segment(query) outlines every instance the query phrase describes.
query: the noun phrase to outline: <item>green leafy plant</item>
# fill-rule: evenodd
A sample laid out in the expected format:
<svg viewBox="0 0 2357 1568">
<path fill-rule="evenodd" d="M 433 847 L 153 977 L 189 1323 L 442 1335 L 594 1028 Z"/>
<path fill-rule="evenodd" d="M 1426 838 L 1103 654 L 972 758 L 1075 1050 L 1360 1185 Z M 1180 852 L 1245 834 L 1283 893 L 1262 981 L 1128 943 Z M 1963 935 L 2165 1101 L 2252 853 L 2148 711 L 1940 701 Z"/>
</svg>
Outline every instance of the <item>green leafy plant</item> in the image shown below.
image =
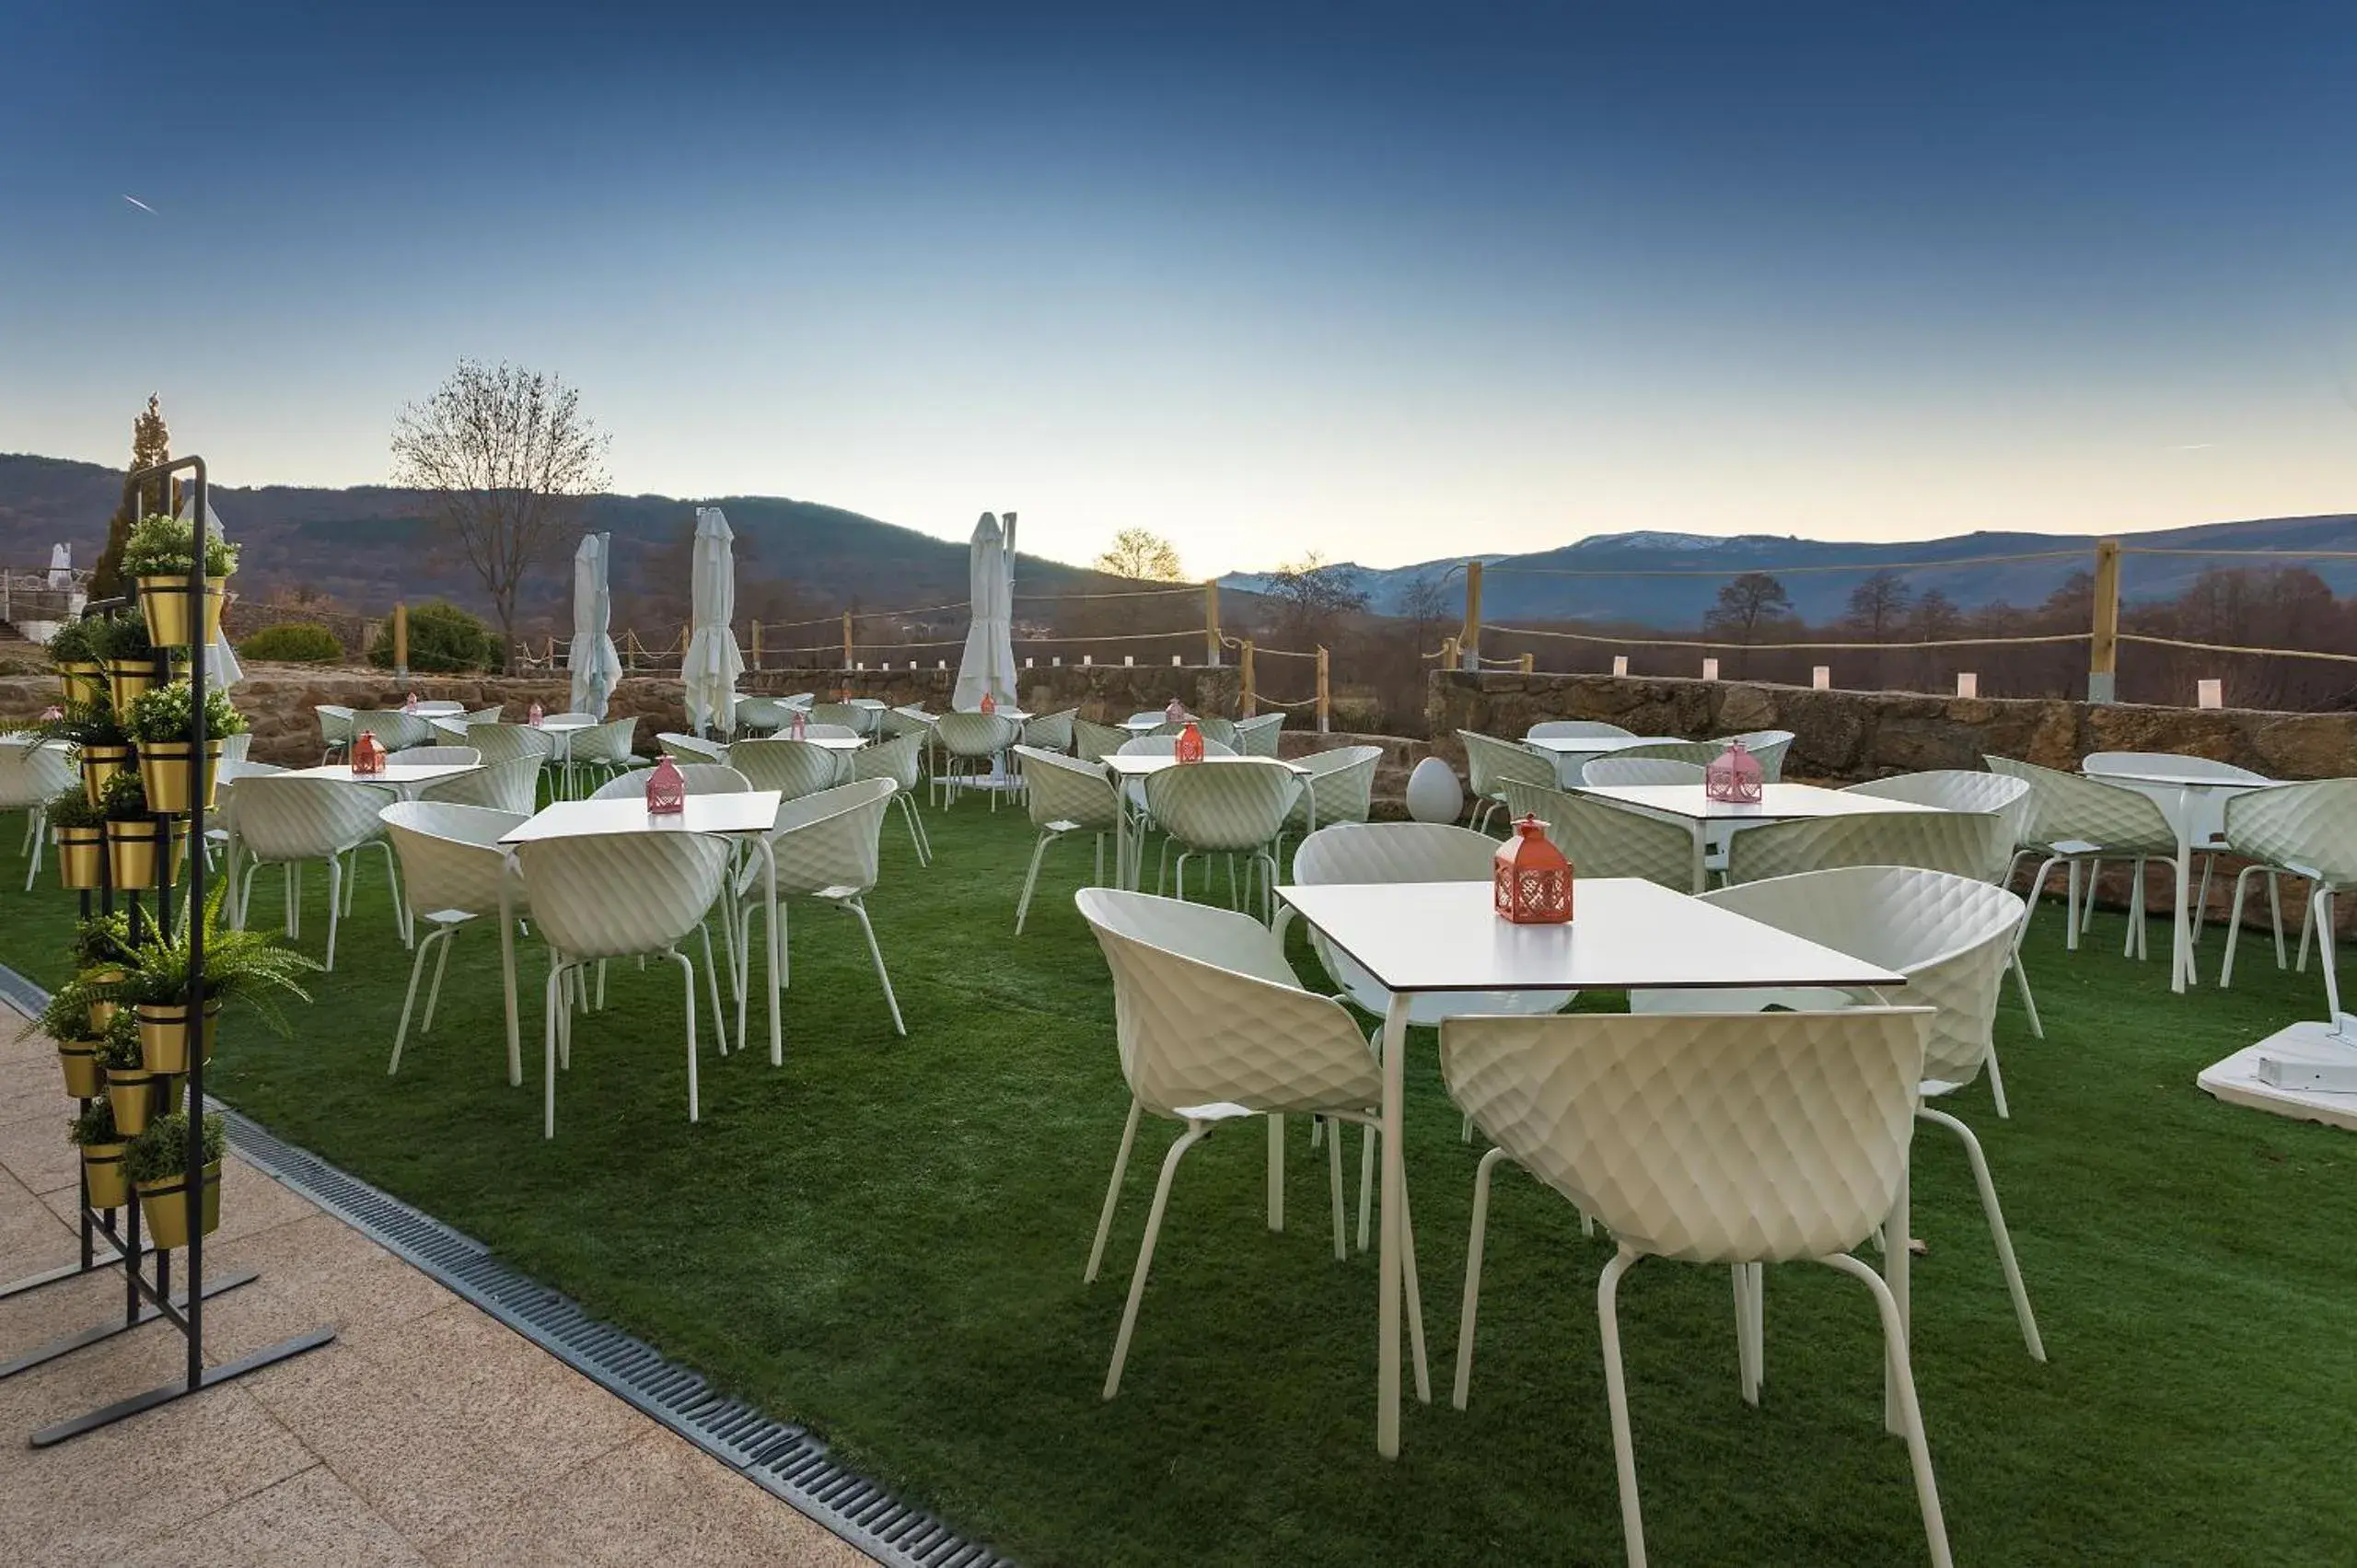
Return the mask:
<svg viewBox="0 0 2357 1568">
<path fill-rule="evenodd" d="M 160 514 L 151 514 L 135 524 L 123 551 L 122 570 L 129 576 L 174 575 L 185 577 L 193 566 L 194 533 L 192 521 Z M 206 575 L 224 578 L 236 571 L 238 549 L 215 536 L 208 535 L 206 549 Z"/>
<path fill-rule="evenodd" d="M 76 747 L 125 744 L 130 738 L 101 684 L 95 702 L 66 705 L 58 718 L 44 721 L 35 727 L 45 738 L 65 741 Z"/>
<path fill-rule="evenodd" d="M 185 680 L 154 687 L 134 703 L 129 718 L 132 734 L 140 743 L 183 742 L 194 740 L 192 691 Z M 207 739 L 217 739 L 247 730 L 247 722 L 217 686 L 207 690 L 205 703 Z"/>
<path fill-rule="evenodd" d="M 87 620 L 77 620 L 62 624 L 47 642 L 45 650 L 52 664 L 83 663 L 95 662 L 98 656 L 94 648 L 93 636 L 96 623 Z"/>
<path fill-rule="evenodd" d="M 103 1034 L 98 1058 L 101 1065 L 108 1068 L 127 1070 L 141 1067 L 143 1059 L 136 1021 L 131 1011 L 124 1007 L 112 1015 Z"/>
<path fill-rule="evenodd" d="M 68 1141 L 76 1145 L 106 1144 L 124 1142 L 124 1138 L 116 1127 L 110 1099 L 103 1095 L 89 1103 L 83 1112 L 68 1121 Z"/>
<path fill-rule="evenodd" d="M 77 923 L 71 951 L 77 968 L 85 970 L 123 965 L 130 957 L 132 943 L 128 915 L 124 912 L 97 915 Z"/>
<path fill-rule="evenodd" d="M 82 623 L 89 627 L 89 643 L 98 659 L 110 661 L 137 662 L 152 661 L 157 652 L 150 638 L 144 615 L 118 614 Z"/>
<path fill-rule="evenodd" d="M 100 812 L 107 821 L 145 820 L 152 816 L 142 777 L 135 769 L 125 768 L 110 777 L 101 791 Z"/>
<path fill-rule="evenodd" d="M 163 1180 L 184 1172 L 188 1130 L 185 1110 L 175 1110 L 152 1120 L 145 1131 L 130 1143 L 124 1156 L 125 1176 L 133 1182 Z M 202 1135 L 204 1164 L 219 1162 L 226 1151 L 226 1124 L 219 1113 L 208 1113 L 203 1119 Z"/>
<path fill-rule="evenodd" d="M 253 660 L 315 663 L 338 663 L 345 656 L 342 643 L 330 629 L 314 623 L 288 622 L 262 628 L 238 645 L 239 655 Z"/>
<path fill-rule="evenodd" d="M 282 1038 L 291 1032 L 279 1001 L 287 995 L 307 1003 L 311 999 L 302 978 L 323 968 L 318 960 L 280 944 L 280 938 L 258 930 L 237 930 L 222 924 L 221 912 L 226 886 L 216 885 L 208 898 L 203 918 L 202 996 L 207 1000 L 244 999 Z M 87 983 L 83 999 L 156 1005 L 179 1004 L 186 998 L 190 982 L 192 923 L 184 921 L 168 936 L 152 935 L 132 947 L 122 981 Z"/>
<path fill-rule="evenodd" d="M 18 1033 L 19 1040 L 39 1034 L 58 1041 L 88 1038 L 88 1003 L 100 999 L 96 988 L 75 981 L 54 989 L 40 1012 Z"/>
<path fill-rule="evenodd" d="M 465 672 L 495 668 L 501 662 L 498 640 L 486 622 L 463 609 L 446 600 L 433 600 L 411 608 L 408 616 L 408 666 L 412 670 L 430 672 Z M 392 633 L 389 621 L 379 632 L 369 651 L 370 663 L 388 669 L 394 667 Z"/>
<path fill-rule="evenodd" d="M 52 828 L 86 828 L 100 826 L 107 819 L 103 809 L 89 803 L 84 790 L 78 785 L 59 794 L 49 802 L 46 811 L 46 819 Z"/>
</svg>

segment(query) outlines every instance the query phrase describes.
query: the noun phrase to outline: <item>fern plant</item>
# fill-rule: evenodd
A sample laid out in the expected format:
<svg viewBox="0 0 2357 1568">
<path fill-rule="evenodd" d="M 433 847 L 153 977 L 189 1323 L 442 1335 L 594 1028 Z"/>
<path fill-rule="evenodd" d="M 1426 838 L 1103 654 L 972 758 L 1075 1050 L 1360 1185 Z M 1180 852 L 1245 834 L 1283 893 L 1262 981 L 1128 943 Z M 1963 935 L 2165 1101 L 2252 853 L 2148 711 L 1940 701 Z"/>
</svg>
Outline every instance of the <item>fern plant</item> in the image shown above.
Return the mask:
<svg viewBox="0 0 2357 1568">
<path fill-rule="evenodd" d="M 287 996 L 308 1003 L 311 998 L 303 978 L 324 968 L 318 960 L 282 945 L 278 937 L 258 930 L 238 930 L 222 923 L 221 912 L 226 885 L 216 885 L 207 899 L 203 915 L 202 997 L 206 1001 L 242 1000 L 250 1004 L 273 1031 L 283 1037 L 292 1032 L 280 1003 Z M 183 920 L 168 937 L 151 935 L 132 947 L 121 981 L 76 981 L 66 989 L 85 989 L 83 999 L 159 1005 L 182 1002 L 189 993 L 193 923 Z"/>
</svg>

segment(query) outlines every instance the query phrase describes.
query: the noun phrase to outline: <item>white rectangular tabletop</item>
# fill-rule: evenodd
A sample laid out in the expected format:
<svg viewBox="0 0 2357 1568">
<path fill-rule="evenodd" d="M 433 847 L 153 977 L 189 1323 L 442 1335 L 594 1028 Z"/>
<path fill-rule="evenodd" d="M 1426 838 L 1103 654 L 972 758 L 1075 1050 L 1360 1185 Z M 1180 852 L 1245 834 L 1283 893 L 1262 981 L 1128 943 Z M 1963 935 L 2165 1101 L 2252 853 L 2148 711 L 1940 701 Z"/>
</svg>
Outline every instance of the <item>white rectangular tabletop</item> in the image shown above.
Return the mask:
<svg viewBox="0 0 2357 1568">
<path fill-rule="evenodd" d="M 273 776 L 284 778 L 312 778 L 386 785 L 419 785 L 446 778 L 479 771 L 480 764 L 453 763 L 409 764 L 390 761 L 378 773 L 358 774 L 346 763 L 333 763 L 287 771 Z"/>
<path fill-rule="evenodd" d="M 885 710 L 889 705 L 883 701 L 876 699 L 855 697 L 847 699 L 846 705 L 877 711 Z"/>
<path fill-rule="evenodd" d="M 527 726 L 553 733 L 563 734 L 592 727 L 602 721 L 588 719 L 560 719 L 552 717 L 546 718 L 538 726 Z"/>
<path fill-rule="evenodd" d="M 1639 746 L 1682 743 L 1682 738 L 1667 737 L 1643 737 L 1564 736 L 1527 738 L 1522 744 L 1530 748 L 1560 754 L 1607 754 Z"/>
<path fill-rule="evenodd" d="M 1116 754 L 1102 757 L 1101 761 L 1108 770 L 1123 778 L 1140 778 L 1180 764 L 1173 754 Z M 1190 765 L 1207 766 L 1235 764 L 1256 765 L 1278 764 L 1297 775 L 1306 775 L 1311 771 L 1300 762 L 1268 758 L 1207 757 L 1199 763 Z"/>
<path fill-rule="evenodd" d="M 2245 791 L 2272 787 L 2282 781 L 2267 778 L 2236 778 L 2170 770 L 2165 763 L 2156 762 L 2126 771 L 2084 772 L 2083 775 L 2096 782 L 2159 785 L 2179 788 Z"/>
<path fill-rule="evenodd" d="M 1762 801 L 1752 805 L 1709 800 L 1703 784 L 1575 785 L 1577 793 L 1654 812 L 1703 820 L 1729 819 L 1767 821 L 1866 814 L 1939 811 L 1941 807 L 1796 784 L 1765 784 Z"/>
<path fill-rule="evenodd" d="M 412 711 L 415 716 L 430 718 L 458 716 L 466 711 L 462 703 L 451 701 L 421 701 Z"/>
<path fill-rule="evenodd" d="M 684 812 L 658 815 L 648 812 L 642 797 L 622 797 L 601 800 L 560 801 L 548 806 L 505 835 L 499 842 L 511 844 L 552 838 L 636 831 L 670 831 L 737 834 L 767 832 L 774 824 L 783 795 L 774 789 L 745 792 L 701 794 L 686 796 Z"/>
<path fill-rule="evenodd" d="M 865 738 L 847 737 L 805 737 L 800 738 L 800 743 L 835 751 L 853 751 L 865 749 L 870 744 Z M 788 735 L 777 738 L 791 739 L 796 738 Z"/>
<path fill-rule="evenodd" d="M 1560 925 L 1516 925 L 1496 916 L 1489 881 L 1279 887 L 1276 895 L 1392 993 L 1577 989 L 1849 987 L 1887 987 L 1904 984 L 1904 977 L 1706 902 L 1635 878 L 1580 878 L 1574 885 L 1574 921 Z"/>
</svg>

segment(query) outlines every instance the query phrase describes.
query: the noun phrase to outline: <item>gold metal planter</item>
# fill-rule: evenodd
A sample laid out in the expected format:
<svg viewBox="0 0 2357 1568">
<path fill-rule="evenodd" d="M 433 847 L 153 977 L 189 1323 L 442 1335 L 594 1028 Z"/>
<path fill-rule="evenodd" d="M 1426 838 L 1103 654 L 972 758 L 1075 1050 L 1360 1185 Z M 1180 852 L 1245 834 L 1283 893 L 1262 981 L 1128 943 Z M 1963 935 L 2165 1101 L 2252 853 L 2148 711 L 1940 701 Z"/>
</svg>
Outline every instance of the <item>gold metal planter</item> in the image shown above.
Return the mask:
<svg viewBox="0 0 2357 1568">
<path fill-rule="evenodd" d="M 104 1076 L 97 1056 L 102 1042 L 97 1040 L 59 1040 L 57 1049 L 67 1095 L 77 1099 L 95 1098 L 104 1091 Z"/>
<path fill-rule="evenodd" d="M 106 661 L 105 675 L 110 700 L 117 715 L 128 715 L 134 703 L 165 678 L 159 668 L 159 661 L 152 656 L 148 657 Z"/>
<path fill-rule="evenodd" d="M 192 635 L 195 617 L 191 616 L 187 577 L 178 574 L 137 577 L 139 599 L 151 643 L 159 647 L 189 646 L 210 642 L 217 633 L 226 591 L 226 577 L 206 577 L 203 599 L 203 629 L 201 635 Z"/>
<path fill-rule="evenodd" d="M 103 887 L 103 860 L 104 830 L 99 826 L 82 827 L 58 827 L 52 830 L 61 886 L 67 890 L 93 890 Z"/>
<path fill-rule="evenodd" d="M 101 668 L 97 662 L 77 660 L 60 663 L 56 668 L 60 680 L 62 703 L 66 705 L 87 705 L 95 702 L 100 689 Z"/>
<path fill-rule="evenodd" d="M 220 1164 L 217 1160 L 203 1167 L 201 1203 L 189 1203 L 184 1171 L 155 1181 L 143 1181 L 136 1184 L 143 1221 L 154 1244 L 161 1249 L 186 1247 L 191 1233 L 190 1210 L 193 1205 L 201 1215 L 201 1234 L 210 1235 L 218 1227 Z"/>
<path fill-rule="evenodd" d="M 139 1003 L 134 1008 L 141 1045 L 142 1065 L 151 1071 L 171 1074 L 186 1073 L 189 1067 L 187 1011 L 185 1004 L 159 1004 Z M 209 1063 L 214 1056 L 221 1004 L 216 1000 L 205 1004 L 203 1026 L 203 1059 Z"/>
<path fill-rule="evenodd" d="M 193 744 L 186 741 L 147 742 L 139 747 L 139 768 L 150 809 L 169 815 L 190 812 L 192 799 L 201 797 L 207 810 L 213 809 L 216 774 L 223 743 L 215 739 L 207 741 L 200 765 Z"/>
<path fill-rule="evenodd" d="M 110 1068 L 106 1069 L 106 1093 L 111 1106 L 117 1131 L 133 1137 L 145 1130 L 151 1119 L 166 1108 L 162 1104 L 168 1075 L 144 1068 Z"/>
<path fill-rule="evenodd" d="M 165 825 L 155 819 L 110 820 L 105 826 L 108 871 L 112 887 L 119 891 L 155 889 L 158 884 L 158 850 L 165 838 Z M 170 821 L 170 837 L 176 847 L 187 833 L 184 823 Z"/>
<path fill-rule="evenodd" d="M 100 806 L 104 785 L 114 774 L 133 765 L 134 755 L 133 748 L 126 744 L 87 744 L 80 749 L 80 763 L 87 801 L 94 807 Z"/>
<path fill-rule="evenodd" d="M 126 1142 L 83 1144 L 82 1155 L 89 1206 L 101 1210 L 122 1209 L 131 1202 L 131 1190 L 123 1166 Z"/>
</svg>

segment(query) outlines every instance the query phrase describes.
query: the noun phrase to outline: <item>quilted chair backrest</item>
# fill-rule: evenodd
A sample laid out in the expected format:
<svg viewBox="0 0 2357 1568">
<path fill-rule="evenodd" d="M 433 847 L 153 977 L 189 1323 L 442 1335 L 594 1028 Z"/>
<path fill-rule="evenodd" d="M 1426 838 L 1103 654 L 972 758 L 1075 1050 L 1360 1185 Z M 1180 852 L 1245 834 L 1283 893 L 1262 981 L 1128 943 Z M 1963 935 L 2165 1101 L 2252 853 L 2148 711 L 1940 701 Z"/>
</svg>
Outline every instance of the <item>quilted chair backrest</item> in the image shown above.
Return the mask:
<svg viewBox="0 0 2357 1568">
<path fill-rule="evenodd" d="M 813 703 L 808 709 L 808 722 L 844 726 L 858 734 L 865 721 L 865 714 L 860 707 L 845 703 Z"/>
<path fill-rule="evenodd" d="M 0 809 L 21 809 L 43 805 L 72 785 L 75 774 L 60 750 L 46 745 L 0 745 Z"/>
<path fill-rule="evenodd" d="M 615 763 L 627 762 L 633 759 L 637 717 L 633 716 L 614 720 L 570 733 L 570 755 L 577 761 Z"/>
<path fill-rule="evenodd" d="M 1072 745 L 1076 709 L 1068 709 L 1032 718 L 1022 724 L 1022 744 L 1036 749 L 1057 752 L 1068 752 Z"/>
<path fill-rule="evenodd" d="M 1760 765 L 1764 782 L 1781 782 L 1782 771 L 1787 752 L 1795 738 L 1794 732 L 1782 730 L 1762 730 L 1741 733 L 1707 743 L 1723 750 L 1726 741 L 1739 739 Z"/>
<path fill-rule="evenodd" d="M 481 762 L 481 751 L 470 745 L 429 745 L 409 749 L 401 754 L 401 764 L 410 766 L 475 766 Z"/>
<path fill-rule="evenodd" d="M 785 738 L 735 742 L 727 750 L 728 763 L 759 789 L 776 789 L 789 801 L 833 787 L 839 766 L 835 753 L 822 747 Z"/>
<path fill-rule="evenodd" d="M 896 733 L 892 738 L 862 749 L 851 754 L 853 781 L 880 778 L 891 779 L 899 789 L 912 790 L 920 779 L 919 750 L 924 738 L 923 731 L 906 730 Z"/>
<path fill-rule="evenodd" d="M 1235 721 L 1235 743 L 1239 755 L 1276 757 L 1280 754 L 1279 740 L 1286 716 L 1282 711 Z"/>
<path fill-rule="evenodd" d="M 1441 1069 L 1453 1098 L 1497 1145 L 1632 1248 L 1650 1254 L 1703 1262 L 1798 1260 L 1846 1251 L 1863 1243 L 1888 1214 L 1907 1163 L 1931 1009 L 1871 1007 L 1825 1013 L 1581 1015 L 1450 1018 L 1441 1025 Z"/>
<path fill-rule="evenodd" d="M 1021 735 L 1021 724 L 1003 714 L 955 712 L 942 714 L 936 724 L 936 734 L 941 746 L 953 755 L 970 758 L 991 757 L 1016 743 Z"/>
<path fill-rule="evenodd" d="M 1498 796 L 1508 779 L 1552 786 L 1559 781 L 1553 759 L 1520 745 L 1461 728 L 1456 733 L 1466 753 L 1470 791 L 1477 798 Z"/>
<path fill-rule="evenodd" d="M 1594 759 L 1586 762 L 1580 776 L 1585 784 L 1606 787 L 1664 784 L 1701 784 L 1704 779 L 1704 766 L 1674 759 L 1629 757 L 1625 751 Z"/>
<path fill-rule="evenodd" d="M 487 764 L 468 772 L 427 784 L 419 793 L 422 800 L 475 807 L 529 815 L 537 808 L 537 789 L 541 765 L 536 757 L 524 757 Z"/>
<path fill-rule="evenodd" d="M 918 706 L 903 705 L 889 709 L 883 716 L 881 726 L 884 735 L 894 737 L 908 735 L 928 737 L 933 733 L 936 721 L 935 717 Z"/>
<path fill-rule="evenodd" d="M 888 805 L 898 788 L 890 780 L 876 779 L 844 784 L 782 804 L 770 837 L 776 862 L 780 896 L 808 895 L 839 887 L 865 893 L 878 877 L 880 835 Z M 760 888 L 761 868 L 754 858 L 740 876 L 740 887 Z"/>
<path fill-rule="evenodd" d="M 1684 894 L 1698 891 L 1701 871 L 1701 849 L 1695 835 L 1685 825 L 1619 807 L 1605 801 L 1538 785 L 1512 782 L 1505 788 L 1508 808 L 1514 817 L 1534 816 L 1547 825 L 1547 836 L 1571 861 L 1575 877 L 1640 877 Z"/>
<path fill-rule="evenodd" d="M 1908 984 L 1896 999 L 1935 1009 L 1926 1045 L 1925 1077 L 1960 1086 L 1976 1079 L 1988 1059 L 2002 982 L 2025 904 L 2015 894 L 1982 880 L 1920 868 L 1876 865 L 1807 872 L 1714 890 L 1705 900 L 1857 958 L 1905 975 Z"/>
<path fill-rule="evenodd" d="M 1074 722 L 1074 748 L 1075 755 L 1084 761 L 1095 761 L 1116 753 L 1131 738 L 1129 732 L 1117 726 L 1103 725 L 1076 717 Z"/>
<path fill-rule="evenodd" d="M 395 708 L 391 710 L 355 710 L 352 717 L 354 738 L 362 733 L 371 733 L 389 753 L 428 744 L 435 736 L 430 720 Z"/>
<path fill-rule="evenodd" d="M 1933 770 L 1847 786 L 1846 793 L 1878 798 L 1899 800 L 1955 811 L 1993 813 L 2003 819 L 2015 847 L 2031 843 L 2028 834 L 2034 813 L 2034 798 L 2027 780 L 1996 773 L 1960 770 Z"/>
<path fill-rule="evenodd" d="M 2011 827 L 2003 817 L 1988 813 L 1918 811 L 1863 814 L 1793 820 L 1748 827 L 1730 837 L 1725 881 L 1732 885 L 1839 866 L 1889 865 L 1922 867 L 1991 883 L 2002 875 L 2014 848 Z"/>
<path fill-rule="evenodd" d="M 491 765 L 528 758 L 540 761 L 551 755 L 554 737 L 543 730 L 526 725 L 480 724 L 468 726 L 466 744 L 475 749 L 483 763 Z"/>
<path fill-rule="evenodd" d="M 517 846 L 525 888 L 540 933 L 555 950 L 577 959 L 652 952 L 670 947 L 695 931 L 720 894 L 731 847 L 722 837 L 702 833 L 627 831 L 537 840 Z"/>
<path fill-rule="evenodd" d="M 381 818 L 400 862 L 403 894 L 409 908 L 419 914 L 455 910 L 479 915 L 497 914 L 503 879 L 509 883 L 512 908 L 518 913 L 527 912 L 521 880 L 512 869 L 507 851 L 499 844 L 499 838 L 527 819 L 521 814 L 448 803 L 404 802 L 385 807 Z"/>
<path fill-rule="evenodd" d="M 2116 852 L 2174 856 L 2177 846 L 2176 833 L 2158 806 L 2151 798 L 2132 789 L 2003 757 L 1988 755 L 1983 758 L 1992 772 L 2026 780 L 2031 786 L 2033 801 L 2030 841 L 2041 844 L 2073 841 L 2094 842 Z"/>
<path fill-rule="evenodd" d="M 1323 825 L 1367 821 L 1372 810 L 1372 790 L 1383 752 L 1380 747 L 1371 745 L 1333 749 L 1300 759 L 1310 771 L 1306 789 L 1296 800 L 1288 819 L 1288 826 Z"/>
<path fill-rule="evenodd" d="M 332 779 L 265 775 L 240 779 L 237 785 L 237 828 L 241 845 L 261 861 L 321 859 L 369 841 L 378 833 L 380 811 L 399 798 L 394 791 L 381 786 Z"/>
<path fill-rule="evenodd" d="M 1144 778 L 1144 791 L 1151 816 L 1174 840 L 1195 850 L 1212 852 L 1243 851 L 1267 844 L 1281 830 L 1301 785 L 1291 771 L 1277 763 L 1260 760 L 1229 759 L 1215 762 L 1169 767 Z"/>
<path fill-rule="evenodd" d="M 656 743 L 662 753 L 679 761 L 717 761 L 725 759 L 726 749 L 725 742 L 679 733 L 666 732 L 656 735 Z"/>
<path fill-rule="evenodd" d="M 682 778 L 685 795 L 744 793 L 755 787 L 742 772 L 726 764 L 717 763 L 675 763 Z M 595 800 L 627 798 L 644 794 L 653 769 L 640 768 L 619 774 L 599 786 L 589 797 Z"/>
<path fill-rule="evenodd" d="M 2224 803 L 2224 835 L 2235 853 L 2265 864 L 2294 865 L 2315 872 L 2338 889 L 2357 886 L 2357 778 L 2337 778 L 2258 789 L 2231 796 Z"/>
<path fill-rule="evenodd" d="M 1119 826 L 1120 796 L 1101 766 L 1078 761 L 1053 751 L 1019 746 L 1016 752 L 1022 760 L 1026 804 L 1033 825 L 1041 827 L 1059 821 L 1071 822 L 1083 829 L 1111 831 Z"/>
<path fill-rule="evenodd" d="M 1411 882 L 1490 881 L 1498 840 L 1453 824 L 1416 822 L 1341 823 L 1318 829 L 1304 840 L 1294 856 L 1293 879 L 1302 885 L 1369 884 Z"/>
<path fill-rule="evenodd" d="M 1666 740 L 1646 742 L 1637 746 L 1621 749 L 1609 754 L 1611 760 L 1640 761 L 1643 760 L 1672 761 L 1702 768 L 1726 751 L 1725 740 Z"/>
<path fill-rule="evenodd" d="M 1234 722 L 1215 714 L 1195 714 L 1198 730 L 1208 740 L 1219 743 L 1233 750 L 1237 749 L 1237 726 Z"/>
<path fill-rule="evenodd" d="M 354 709 L 338 704 L 315 704 L 313 708 L 319 723 L 323 746 L 339 746 L 348 743 L 354 737 Z"/>
<path fill-rule="evenodd" d="M 1124 1078 L 1143 1106 L 1164 1116 L 1182 1116 L 1189 1109 L 1233 1103 L 1259 1112 L 1372 1108 L 1380 1101 L 1381 1085 L 1374 1056 L 1349 1012 L 1340 1002 L 1302 990 L 1286 962 L 1279 940 L 1254 919 L 1230 911 L 1104 889 L 1082 889 L 1075 900 L 1096 935 L 1113 978 L 1118 1049 Z"/>
</svg>

